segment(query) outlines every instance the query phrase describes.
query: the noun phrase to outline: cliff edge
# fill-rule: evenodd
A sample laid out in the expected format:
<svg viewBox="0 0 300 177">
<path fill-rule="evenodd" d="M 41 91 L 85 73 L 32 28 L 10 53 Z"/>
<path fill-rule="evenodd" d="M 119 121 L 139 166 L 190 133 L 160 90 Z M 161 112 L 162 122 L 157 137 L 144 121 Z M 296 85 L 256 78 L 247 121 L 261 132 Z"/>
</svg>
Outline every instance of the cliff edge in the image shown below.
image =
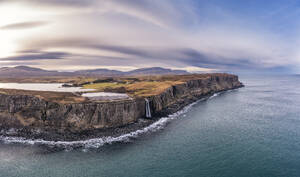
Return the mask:
<svg viewBox="0 0 300 177">
<path fill-rule="evenodd" d="M 159 118 L 175 112 L 187 105 L 202 98 L 213 94 L 219 92 L 241 87 L 244 85 L 238 80 L 238 76 L 229 74 L 206 74 L 204 78 L 203 75 L 183 76 L 179 76 L 184 78 L 180 83 L 176 82 L 158 94 L 141 96 L 135 96 L 128 99 L 104 101 L 94 101 L 83 99 L 79 96 L 74 98 L 81 101 L 53 101 L 46 96 L 41 96 L 42 94 L 31 92 L 28 94 L 25 92 L 0 90 L 0 122 L 1 134 L 7 135 L 7 131 L 13 128 L 17 131 L 16 135 L 27 136 L 37 136 L 38 132 L 48 133 L 50 139 L 62 139 L 69 134 L 84 135 L 83 138 L 94 133 L 96 131 L 102 132 L 115 131 L 131 125 L 146 117 L 146 98 L 150 108 L 150 112 L 153 118 L 148 121 L 151 122 Z M 70 139 L 74 139 L 73 135 Z"/>
</svg>

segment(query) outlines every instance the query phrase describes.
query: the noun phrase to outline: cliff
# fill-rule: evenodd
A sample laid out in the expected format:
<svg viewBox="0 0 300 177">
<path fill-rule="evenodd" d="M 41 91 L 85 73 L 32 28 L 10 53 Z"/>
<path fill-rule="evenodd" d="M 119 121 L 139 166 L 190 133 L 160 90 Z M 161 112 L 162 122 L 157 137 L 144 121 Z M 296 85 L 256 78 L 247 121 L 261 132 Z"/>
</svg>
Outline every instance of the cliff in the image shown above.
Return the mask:
<svg viewBox="0 0 300 177">
<path fill-rule="evenodd" d="M 131 99 L 111 101 L 95 101 L 61 102 L 53 101 L 34 94 L 26 94 L 15 92 L 11 94 L 0 91 L 0 126 L 2 130 L 11 128 L 31 130 L 62 132 L 71 132 L 76 133 L 91 130 L 111 129 L 128 125 L 138 121 L 141 118 L 145 117 L 146 111 L 145 97 L 135 97 Z M 156 95 L 148 96 L 152 116 L 157 118 L 177 111 L 188 104 L 199 99 L 217 92 L 238 88 L 244 86 L 239 81 L 237 76 L 228 74 L 211 74 L 204 77 L 192 77 L 192 79 L 186 79 L 183 83 L 173 85 Z"/>
<path fill-rule="evenodd" d="M 243 84 L 238 80 L 238 76 L 226 74 L 224 75 L 214 74 L 206 78 L 196 79 L 189 80 L 182 84 L 178 84 L 167 89 L 163 93 L 154 96 L 150 98 L 151 106 L 154 115 L 159 116 L 164 116 L 170 113 L 170 112 L 174 112 L 180 109 L 188 104 L 206 96 L 211 95 L 215 93 L 232 89 L 243 87 Z"/>
</svg>

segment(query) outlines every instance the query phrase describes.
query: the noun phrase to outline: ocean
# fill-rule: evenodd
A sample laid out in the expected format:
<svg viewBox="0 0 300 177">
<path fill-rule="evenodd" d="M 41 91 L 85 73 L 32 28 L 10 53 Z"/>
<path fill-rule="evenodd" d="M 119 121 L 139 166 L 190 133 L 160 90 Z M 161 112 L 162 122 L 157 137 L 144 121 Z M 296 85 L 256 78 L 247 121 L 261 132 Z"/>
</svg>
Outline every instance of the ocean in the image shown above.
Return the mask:
<svg viewBox="0 0 300 177">
<path fill-rule="evenodd" d="M 38 142 L 16 138 L 7 140 L 4 136 L 0 140 L 0 177 L 125 177 L 248 177 L 293 177 L 300 176 L 300 76 L 257 76 L 255 77 L 241 77 L 240 79 L 246 87 L 217 94 L 206 100 L 199 101 L 187 107 L 178 113 L 162 119 L 158 122 L 142 130 L 116 138 L 98 139 L 89 141 L 79 142 L 84 144 L 83 148 L 76 149 L 72 148 L 72 143 L 61 142 L 59 146 L 65 146 L 65 150 L 57 151 L 54 142 Z M 42 146 L 38 144 L 47 144 Z"/>
</svg>

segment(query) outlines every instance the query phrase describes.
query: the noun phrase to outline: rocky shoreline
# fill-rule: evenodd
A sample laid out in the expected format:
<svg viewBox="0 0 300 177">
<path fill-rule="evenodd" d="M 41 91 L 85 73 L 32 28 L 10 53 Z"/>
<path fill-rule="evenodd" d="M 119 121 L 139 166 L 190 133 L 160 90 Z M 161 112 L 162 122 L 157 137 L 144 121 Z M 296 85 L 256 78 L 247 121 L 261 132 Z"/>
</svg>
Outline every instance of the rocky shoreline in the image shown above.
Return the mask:
<svg viewBox="0 0 300 177">
<path fill-rule="evenodd" d="M 22 137 L 30 139 L 41 139 L 47 141 L 77 141 L 105 137 L 116 137 L 145 128 L 162 118 L 181 110 L 186 106 L 198 100 L 207 98 L 216 93 L 243 87 L 243 84 L 239 82 L 237 76 L 231 75 L 226 75 L 226 77 L 215 76 L 206 81 L 202 80 L 195 80 L 188 82 L 184 85 L 174 86 L 163 93 L 159 95 L 148 98 L 150 102 L 151 111 L 153 116 L 151 119 L 143 118 L 145 113 L 145 103 L 140 98 L 130 101 L 126 104 L 122 103 L 112 103 L 117 106 L 113 109 L 107 107 L 108 111 L 117 111 L 120 107 L 131 110 L 125 110 L 127 116 L 131 116 L 131 120 L 126 117 L 127 122 L 122 121 L 122 115 L 113 113 L 108 114 L 108 116 L 115 116 L 118 121 L 124 122 L 123 125 L 119 123 L 114 126 L 108 126 L 97 128 L 88 128 L 84 129 L 70 128 L 60 128 L 61 124 L 54 125 L 47 123 L 47 127 L 42 125 L 49 120 L 42 121 L 38 120 L 36 124 L 31 124 L 27 126 L 21 125 L 20 122 L 24 122 L 24 115 L 20 121 L 20 113 L 24 113 L 24 107 L 29 104 L 31 111 L 33 103 L 27 100 L 18 108 L 16 108 L 9 113 L 4 109 L 13 109 L 10 107 L 5 107 L 5 105 L 0 103 L 0 136 L 5 137 Z M 63 113 L 57 115 L 63 115 L 67 117 L 67 113 L 60 109 L 54 109 Z M 36 116 L 35 112 L 32 112 L 28 118 Z M 0 94 L 0 102 L 6 97 Z M 68 114 L 70 114 L 73 110 L 66 108 Z M 51 105 L 50 103 L 46 102 L 46 108 Z M 35 100 L 35 104 L 41 104 L 36 102 L 41 100 Z M 139 112 L 130 112 L 132 109 Z M 98 118 L 102 116 L 103 119 L 103 114 L 97 116 Z M 88 103 L 89 107 L 94 104 Z M 45 117 L 46 119 L 50 119 L 51 116 L 47 117 Z M 87 108 L 81 106 L 82 110 Z M 64 118 L 58 121 L 65 121 Z M 89 123 L 97 124 L 91 121 Z M 89 113 L 84 116 L 88 117 Z M 17 104 L 16 100 L 13 104 Z M 52 112 L 48 112 L 49 116 Z M 72 113 L 73 117 L 76 113 Z M 96 116 L 94 112 L 92 116 Z M 98 109 L 95 107 L 94 111 Z M 10 121 L 7 120 L 9 116 Z M 77 108 L 73 111 L 76 112 Z M 114 125 L 112 124 L 105 124 L 108 125 Z M 135 119 L 133 116 L 137 116 Z M 108 117 L 111 119 L 114 117 Z M 74 104 L 72 108 L 74 109 Z"/>
</svg>

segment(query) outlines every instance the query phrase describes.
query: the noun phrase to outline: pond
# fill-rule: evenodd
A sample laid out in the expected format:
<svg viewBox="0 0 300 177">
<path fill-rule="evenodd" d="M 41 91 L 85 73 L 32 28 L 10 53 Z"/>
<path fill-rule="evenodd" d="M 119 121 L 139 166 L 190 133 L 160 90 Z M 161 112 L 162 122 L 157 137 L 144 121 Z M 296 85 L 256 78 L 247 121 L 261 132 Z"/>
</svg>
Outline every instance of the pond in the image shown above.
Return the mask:
<svg viewBox="0 0 300 177">
<path fill-rule="evenodd" d="M 43 91 L 62 92 L 84 92 L 95 91 L 95 89 L 84 89 L 81 87 L 63 87 L 63 83 L 0 83 L 0 88 L 9 89 L 29 90 L 32 91 Z M 126 99 L 130 97 L 126 94 L 122 93 L 101 92 L 94 92 L 92 93 L 83 93 L 82 96 L 85 97 L 89 98 L 91 100 L 109 100 L 122 99 Z"/>
<path fill-rule="evenodd" d="M 62 87 L 63 83 L 0 83 L 0 88 L 9 89 L 18 89 L 22 90 L 39 91 L 45 91 L 62 92 L 81 92 L 94 91 L 94 89 L 83 89 L 80 87 Z"/>
<path fill-rule="evenodd" d="M 88 97 L 89 99 L 96 100 L 114 99 L 125 99 L 130 97 L 126 94 L 120 93 L 102 92 L 97 92 L 95 93 L 83 93 L 82 96 L 84 97 Z"/>
</svg>

